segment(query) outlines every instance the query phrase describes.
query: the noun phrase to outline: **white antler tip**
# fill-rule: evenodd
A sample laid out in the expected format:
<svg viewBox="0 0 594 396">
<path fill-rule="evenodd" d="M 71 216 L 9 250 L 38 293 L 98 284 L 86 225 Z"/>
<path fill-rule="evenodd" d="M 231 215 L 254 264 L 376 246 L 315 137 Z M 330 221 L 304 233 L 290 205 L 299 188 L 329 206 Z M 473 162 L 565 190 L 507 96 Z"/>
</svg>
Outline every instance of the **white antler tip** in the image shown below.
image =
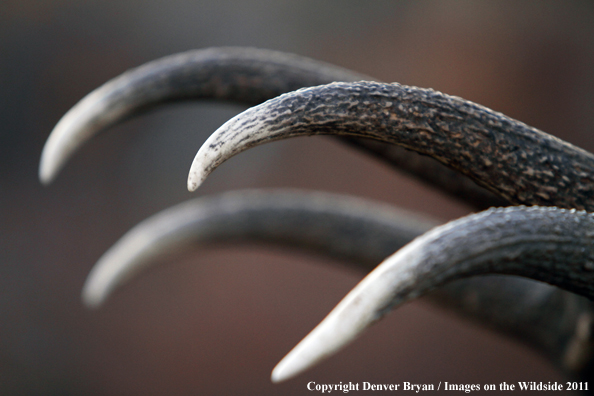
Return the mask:
<svg viewBox="0 0 594 396">
<path fill-rule="evenodd" d="M 43 185 L 49 185 L 54 179 L 57 173 L 57 169 L 55 165 L 56 161 L 51 157 L 56 157 L 49 154 L 49 150 L 47 144 L 42 153 L 40 163 L 38 176 L 40 181 Z"/>
<path fill-rule="evenodd" d="M 290 377 L 285 376 L 282 371 L 283 370 L 279 370 L 277 365 L 273 371 L 272 372 L 271 377 L 271 381 L 274 383 L 279 383 L 284 381 Z"/>
<path fill-rule="evenodd" d="M 81 293 L 81 298 L 84 305 L 90 309 L 95 309 L 100 307 L 106 301 L 115 285 L 113 274 L 109 272 L 110 267 L 103 264 L 101 259 L 91 271 L 86 280 Z M 105 270 L 106 266 L 108 271 Z"/>
<path fill-rule="evenodd" d="M 193 173 L 189 175 L 187 183 L 187 187 L 190 192 L 192 192 L 198 189 L 198 188 L 202 183 L 204 179 L 203 177 L 199 177 Z"/>
<path fill-rule="evenodd" d="M 197 190 L 211 172 L 207 169 L 212 169 L 216 166 L 216 162 L 211 158 L 212 154 L 208 152 L 204 145 L 200 149 L 197 154 L 191 166 L 188 177 L 187 183 L 187 187 L 190 192 Z M 215 163 L 214 166 L 211 164 Z"/>
<path fill-rule="evenodd" d="M 191 176 L 188 178 L 187 187 L 190 192 L 197 190 L 201 183 Z"/>
<path fill-rule="evenodd" d="M 90 309 L 95 309 L 100 307 L 104 302 L 108 294 L 101 291 L 96 290 L 97 288 L 89 285 L 85 285 L 81 294 L 82 301 L 85 306 Z"/>
<path fill-rule="evenodd" d="M 273 370 L 271 374 L 271 381 L 274 383 L 279 383 L 287 380 L 296 376 L 311 366 L 311 364 L 303 362 L 301 359 L 295 359 L 295 354 L 290 353 L 279 362 Z"/>
<path fill-rule="evenodd" d="M 53 181 L 54 177 L 54 175 L 45 168 L 40 168 L 39 173 L 39 179 L 42 184 L 47 186 L 48 185 Z"/>
</svg>

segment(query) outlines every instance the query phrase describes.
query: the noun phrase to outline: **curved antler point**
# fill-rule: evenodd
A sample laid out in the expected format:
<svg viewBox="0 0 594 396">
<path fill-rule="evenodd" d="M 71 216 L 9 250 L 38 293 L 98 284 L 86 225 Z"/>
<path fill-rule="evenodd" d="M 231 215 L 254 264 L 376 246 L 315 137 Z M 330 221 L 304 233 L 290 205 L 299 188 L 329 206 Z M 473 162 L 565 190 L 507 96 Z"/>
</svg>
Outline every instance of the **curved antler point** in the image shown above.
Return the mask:
<svg viewBox="0 0 594 396">
<path fill-rule="evenodd" d="M 322 350 L 319 345 L 316 348 L 316 344 L 319 344 L 321 337 L 312 336 L 311 332 L 310 334 L 289 352 L 274 368 L 271 375 L 271 381 L 274 383 L 278 383 L 283 382 L 296 376 L 307 370 L 323 359 L 318 352 Z M 319 332 L 318 329 L 314 329 L 313 333 Z"/>
<path fill-rule="evenodd" d="M 96 276 L 94 278 L 91 273 L 86 281 L 81 294 L 81 298 L 83 303 L 87 308 L 92 309 L 96 309 L 100 307 L 104 303 L 106 299 L 109 294 L 109 291 L 105 291 L 105 287 L 98 286 Z"/>
<path fill-rule="evenodd" d="M 103 305 L 105 299 L 101 296 L 91 293 L 86 289 L 84 289 L 81 296 L 82 301 L 85 307 L 89 309 L 96 309 Z"/>
<path fill-rule="evenodd" d="M 190 176 L 188 178 L 187 185 L 188 191 L 193 192 L 198 189 L 198 188 L 202 183 L 201 179 L 196 177 L 192 174 L 190 174 Z"/>
<path fill-rule="evenodd" d="M 197 190 L 205 179 L 206 175 L 201 166 L 196 166 L 192 165 L 192 169 L 191 169 L 188 177 L 187 184 L 188 191 L 193 192 Z"/>
<path fill-rule="evenodd" d="M 50 135 L 50 139 L 48 141 L 45 145 L 43 149 L 40 162 L 38 175 L 40 182 L 44 185 L 48 185 L 52 183 L 58 173 L 58 169 L 56 157 L 53 149 L 52 148 L 51 137 L 55 132 L 55 128 Z"/>
<path fill-rule="evenodd" d="M 47 168 L 41 167 L 40 167 L 38 176 L 41 183 L 46 186 L 52 183 L 55 177 L 55 172 L 48 171 Z"/>
</svg>

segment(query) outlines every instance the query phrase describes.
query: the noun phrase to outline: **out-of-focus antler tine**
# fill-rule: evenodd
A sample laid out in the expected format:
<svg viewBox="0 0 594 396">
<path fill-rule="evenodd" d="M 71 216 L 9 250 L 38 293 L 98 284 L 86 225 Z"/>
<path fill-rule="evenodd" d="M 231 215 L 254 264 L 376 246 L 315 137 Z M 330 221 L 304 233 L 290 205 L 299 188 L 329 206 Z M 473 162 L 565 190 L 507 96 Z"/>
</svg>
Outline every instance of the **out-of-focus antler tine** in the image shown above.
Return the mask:
<svg viewBox="0 0 594 396">
<path fill-rule="evenodd" d="M 125 235 L 101 257 L 89 275 L 83 291 L 83 299 L 88 306 L 99 306 L 117 286 L 124 282 L 164 252 L 176 251 L 189 244 L 219 240 L 274 243 L 318 252 L 331 257 L 345 260 L 368 272 L 382 260 L 417 236 L 435 226 L 435 222 L 392 208 L 387 205 L 349 196 L 310 191 L 288 190 L 247 190 L 227 193 L 216 196 L 188 201 L 163 211 L 140 223 Z"/>
</svg>

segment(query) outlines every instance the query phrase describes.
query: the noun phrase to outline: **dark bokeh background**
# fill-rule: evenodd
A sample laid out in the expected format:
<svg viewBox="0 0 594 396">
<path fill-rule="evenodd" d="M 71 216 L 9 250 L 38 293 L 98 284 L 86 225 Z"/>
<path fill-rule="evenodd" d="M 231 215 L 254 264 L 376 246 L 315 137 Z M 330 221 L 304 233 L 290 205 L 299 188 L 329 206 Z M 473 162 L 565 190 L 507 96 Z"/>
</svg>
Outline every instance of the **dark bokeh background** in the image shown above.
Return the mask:
<svg viewBox="0 0 594 396">
<path fill-rule="evenodd" d="M 279 385 L 269 383 L 269 373 L 278 360 L 306 334 L 363 275 L 338 264 L 301 253 L 257 246 L 204 246 L 174 257 L 117 292 L 101 310 L 87 311 L 80 305 L 79 292 L 93 262 L 130 227 L 159 210 L 194 196 L 184 189 L 187 170 L 196 150 L 209 134 L 242 108 L 220 103 L 194 103 L 170 107 L 118 126 L 84 146 L 50 187 L 41 187 L 37 180 L 38 160 L 44 141 L 59 118 L 86 93 L 125 70 L 164 55 L 195 48 L 226 45 L 262 47 L 296 53 L 341 65 L 385 80 L 433 88 L 476 101 L 588 149 L 594 151 L 594 17 L 594 6 L 589 1 L 487 2 L 459 1 L 180 1 L 61 1 L 5 0 L 0 4 L 0 395 L 76 395 L 305 394 L 308 381 L 335 382 L 489 383 L 558 380 L 563 377 L 536 353 L 421 302 L 412 303 L 393 313 L 342 353 L 304 375 Z M 299 187 L 355 194 L 419 211 L 444 221 L 466 214 L 470 209 L 328 138 L 302 138 L 256 148 L 229 161 L 213 174 L 197 195 L 245 187 Z"/>
</svg>

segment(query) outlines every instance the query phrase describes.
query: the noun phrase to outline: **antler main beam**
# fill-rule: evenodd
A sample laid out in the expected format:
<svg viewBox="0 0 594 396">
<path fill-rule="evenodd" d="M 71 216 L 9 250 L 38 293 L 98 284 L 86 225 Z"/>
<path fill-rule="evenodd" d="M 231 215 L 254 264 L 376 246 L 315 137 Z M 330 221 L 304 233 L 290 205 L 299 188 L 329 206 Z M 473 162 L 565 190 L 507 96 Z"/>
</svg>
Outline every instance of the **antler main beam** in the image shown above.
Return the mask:
<svg viewBox="0 0 594 396">
<path fill-rule="evenodd" d="M 146 64 L 122 74 L 90 93 L 65 114 L 53 130 L 43 150 L 39 172 L 40 179 L 46 184 L 51 182 L 73 153 L 93 136 L 111 126 L 151 108 L 168 103 L 191 100 L 212 99 L 237 102 L 247 105 L 255 105 L 277 96 L 303 87 L 314 86 L 339 81 L 373 80 L 373 78 L 335 66 L 303 57 L 285 53 L 251 48 L 211 48 L 172 55 Z M 369 152 L 375 156 L 413 175 L 478 208 L 508 204 L 505 200 L 499 198 L 479 187 L 473 182 L 427 157 L 421 157 L 398 147 L 386 145 L 371 140 L 340 137 L 343 142 Z"/>
</svg>

